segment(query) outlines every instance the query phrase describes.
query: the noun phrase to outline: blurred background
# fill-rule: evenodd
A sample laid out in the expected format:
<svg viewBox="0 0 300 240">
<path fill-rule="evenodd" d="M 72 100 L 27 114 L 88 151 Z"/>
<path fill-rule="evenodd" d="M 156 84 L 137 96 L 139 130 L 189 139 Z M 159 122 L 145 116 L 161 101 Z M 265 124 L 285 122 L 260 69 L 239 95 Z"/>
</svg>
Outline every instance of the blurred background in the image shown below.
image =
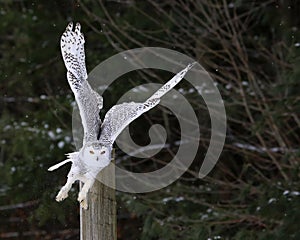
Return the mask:
<svg viewBox="0 0 300 240">
<path fill-rule="evenodd" d="M 47 171 L 48 167 L 64 159 L 64 154 L 74 150 L 71 128 L 71 117 L 74 98 L 67 82 L 59 45 L 60 37 L 69 21 L 80 22 L 86 39 L 86 57 L 88 72 L 109 57 L 124 50 L 147 46 L 168 48 L 185 54 L 197 60 L 212 76 L 225 102 L 228 123 L 226 143 L 219 161 L 213 171 L 204 179 L 197 178 L 210 138 L 210 120 L 205 104 L 187 82 L 180 83 L 181 92 L 191 103 L 199 120 L 201 132 L 200 149 L 194 162 L 187 172 L 173 184 L 161 190 L 146 194 L 129 194 L 117 192 L 118 220 L 118 240 L 229 239 L 300 239 L 299 223 L 300 219 L 300 148 L 300 96 L 300 42 L 299 25 L 300 1 L 189 0 L 167 1 L 109 0 L 55 1 L 0 0 L 0 6 L 0 179 L 0 239 L 79 239 L 79 207 L 76 199 L 78 185 L 74 185 L 70 197 L 60 204 L 55 201 L 55 196 L 65 180 L 69 165 L 53 173 Z M 169 147 L 161 150 L 157 155 L 145 160 L 129 157 L 116 147 L 117 158 L 125 158 L 117 165 L 135 172 L 148 172 L 160 168 L 170 161 L 178 149 L 174 142 L 180 138 L 178 121 L 170 111 L 163 107 L 158 107 L 140 118 L 130 126 L 131 135 L 138 144 L 145 145 L 149 144 L 147 129 L 154 123 L 161 123 L 167 129 Z M 140 84 L 151 82 L 163 83 L 171 77 L 171 73 L 154 71 L 156 77 L 142 70 L 122 76 L 127 79 L 127 83 L 115 81 L 104 94 L 104 107 L 106 111 L 113 106 L 125 91 Z"/>
</svg>

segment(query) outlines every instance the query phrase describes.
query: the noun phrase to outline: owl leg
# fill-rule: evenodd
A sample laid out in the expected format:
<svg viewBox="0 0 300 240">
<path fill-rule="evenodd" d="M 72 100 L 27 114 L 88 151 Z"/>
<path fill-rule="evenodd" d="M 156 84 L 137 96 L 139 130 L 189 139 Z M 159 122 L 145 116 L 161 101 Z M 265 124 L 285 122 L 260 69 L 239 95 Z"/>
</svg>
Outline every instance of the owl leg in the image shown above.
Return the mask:
<svg viewBox="0 0 300 240">
<path fill-rule="evenodd" d="M 74 183 L 76 179 L 73 177 L 68 177 L 66 184 L 63 186 L 59 192 L 56 197 L 56 201 L 58 201 L 58 202 L 63 200 L 68 197 L 68 192 L 69 192 L 71 188 L 73 183 Z"/>
<path fill-rule="evenodd" d="M 91 188 L 95 181 L 95 179 L 90 179 L 90 178 L 86 180 L 80 192 L 79 191 L 78 199 L 77 199 L 80 203 L 80 204 L 83 209 L 87 209 L 88 208 L 87 195 L 88 192 L 90 188 Z"/>
</svg>

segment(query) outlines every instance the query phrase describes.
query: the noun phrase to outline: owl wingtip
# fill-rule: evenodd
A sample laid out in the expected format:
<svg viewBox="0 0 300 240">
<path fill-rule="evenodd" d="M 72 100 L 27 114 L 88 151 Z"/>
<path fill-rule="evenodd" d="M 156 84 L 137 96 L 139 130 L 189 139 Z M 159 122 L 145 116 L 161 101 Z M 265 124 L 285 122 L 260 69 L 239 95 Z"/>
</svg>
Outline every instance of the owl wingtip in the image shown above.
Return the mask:
<svg viewBox="0 0 300 240">
<path fill-rule="evenodd" d="M 187 67 L 188 70 L 194 67 L 194 65 L 198 64 L 197 63 L 196 60 L 195 62 L 189 63 Z"/>
</svg>

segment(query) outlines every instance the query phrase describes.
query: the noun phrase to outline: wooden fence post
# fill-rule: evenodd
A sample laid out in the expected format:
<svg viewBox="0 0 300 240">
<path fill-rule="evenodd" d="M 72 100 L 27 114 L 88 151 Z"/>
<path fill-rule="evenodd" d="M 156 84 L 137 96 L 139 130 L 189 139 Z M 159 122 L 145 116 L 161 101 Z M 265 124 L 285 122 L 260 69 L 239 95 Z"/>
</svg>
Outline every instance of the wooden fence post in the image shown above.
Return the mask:
<svg viewBox="0 0 300 240">
<path fill-rule="evenodd" d="M 90 190 L 88 194 L 88 210 L 80 209 L 80 240 L 116 240 L 117 238 L 116 202 L 115 195 L 115 189 L 106 186 L 100 182 L 101 181 L 96 180 L 93 186 Z M 111 182 L 115 187 L 115 169 L 114 164 L 111 163 L 105 170 L 100 172 L 97 178 L 101 178 Z M 113 160 L 115 155 L 113 150 Z"/>
</svg>

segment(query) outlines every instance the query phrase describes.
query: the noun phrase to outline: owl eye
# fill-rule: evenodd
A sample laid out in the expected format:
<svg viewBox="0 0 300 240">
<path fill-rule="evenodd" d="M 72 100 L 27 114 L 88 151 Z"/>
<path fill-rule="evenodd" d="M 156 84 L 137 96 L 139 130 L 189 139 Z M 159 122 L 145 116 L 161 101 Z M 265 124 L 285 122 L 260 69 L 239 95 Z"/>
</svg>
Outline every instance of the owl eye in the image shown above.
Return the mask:
<svg viewBox="0 0 300 240">
<path fill-rule="evenodd" d="M 94 154 L 94 151 L 90 150 L 89 152 L 92 154 Z"/>
<path fill-rule="evenodd" d="M 102 151 L 101 154 L 104 154 L 105 152 L 106 151 Z"/>
</svg>

